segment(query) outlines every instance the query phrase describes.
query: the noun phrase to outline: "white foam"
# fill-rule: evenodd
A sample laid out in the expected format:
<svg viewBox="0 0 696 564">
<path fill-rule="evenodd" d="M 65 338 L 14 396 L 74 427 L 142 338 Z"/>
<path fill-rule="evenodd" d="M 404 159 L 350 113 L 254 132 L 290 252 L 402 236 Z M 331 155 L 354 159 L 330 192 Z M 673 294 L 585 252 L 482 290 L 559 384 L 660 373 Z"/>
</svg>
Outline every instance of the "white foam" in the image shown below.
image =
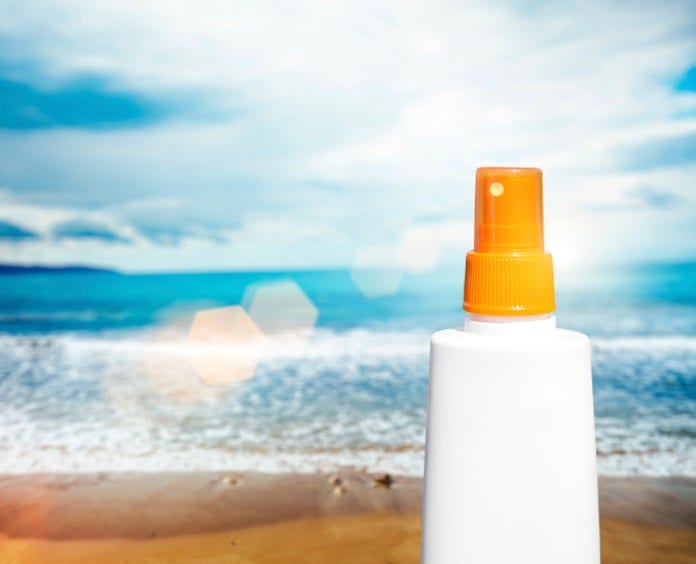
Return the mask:
<svg viewBox="0 0 696 564">
<path fill-rule="evenodd" d="M 190 377 L 179 360 L 182 342 L 147 333 L 34 336 L 0 335 L 0 391 L 4 400 L 0 412 L 0 473 L 38 472 L 198 470 L 329 471 L 346 466 L 411 475 L 422 474 L 425 417 L 428 335 L 424 332 L 356 329 L 341 331 L 317 330 L 305 349 L 278 344 L 269 353 L 255 378 L 228 390 L 214 389 Z M 630 422 L 620 418 L 597 417 L 598 469 L 604 475 L 696 475 L 693 434 L 676 432 L 694 427 L 688 411 L 681 414 L 651 412 Z M 658 337 L 595 338 L 596 352 L 637 351 L 660 358 L 678 351 L 689 356 L 696 348 L 696 338 L 690 336 Z M 171 365 L 156 367 L 154 378 L 144 367 L 152 356 L 172 359 Z"/>
<path fill-rule="evenodd" d="M 592 339 L 592 343 L 597 349 L 604 350 L 637 350 L 645 352 L 656 351 L 671 351 L 675 350 L 696 352 L 696 337 L 684 335 L 676 335 L 674 336 L 642 336 L 628 337 L 606 338 L 596 338 Z"/>
</svg>

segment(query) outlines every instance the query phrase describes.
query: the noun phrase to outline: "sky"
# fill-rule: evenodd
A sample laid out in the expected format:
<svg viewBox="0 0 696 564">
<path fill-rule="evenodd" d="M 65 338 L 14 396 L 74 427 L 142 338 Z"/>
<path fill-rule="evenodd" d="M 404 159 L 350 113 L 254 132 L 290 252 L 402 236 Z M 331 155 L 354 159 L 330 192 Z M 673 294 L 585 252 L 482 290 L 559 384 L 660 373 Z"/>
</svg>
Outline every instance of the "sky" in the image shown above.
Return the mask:
<svg viewBox="0 0 696 564">
<path fill-rule="evenodd" d="M 472 243 L 473 182 L 477 165 L 539 166 L 544 172 L 547 247 L 558 265 L 576 269 L 590 263 L 696 259 L 696 13 L 687 2 L 448 2 L 298 1 L 292 2 L 168 1 L 0 1 L 0 256 L 0 262 L 35 264 L 94 264 L 130 272 L 347 267 L 359 256 L 384 256 L 392 251 L 416 269 L 460 263 Z"/>
</svg>

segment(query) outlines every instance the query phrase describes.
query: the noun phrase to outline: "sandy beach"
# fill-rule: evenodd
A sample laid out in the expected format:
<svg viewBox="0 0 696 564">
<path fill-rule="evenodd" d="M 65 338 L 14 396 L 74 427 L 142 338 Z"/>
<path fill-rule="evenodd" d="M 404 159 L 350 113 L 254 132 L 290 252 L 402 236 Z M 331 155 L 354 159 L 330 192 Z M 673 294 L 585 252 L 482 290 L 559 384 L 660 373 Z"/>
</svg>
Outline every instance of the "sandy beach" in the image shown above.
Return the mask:
<svg viewBox="0 0 696 564">
<path fill-rule="evenodd" d="M 419 562 L 421 479 L 395 476 L 391 484 L 383 476 L 349 471 L 330 476 L 321 474 L 200 473 L 61 475 L 0 476 L 0 563 L 229 562 L 388 563 L 415 563 Z M 683 478 L 600 478 L 600 500 L 603 563 L 696 563 L 696 480 Z"/>
</svg>

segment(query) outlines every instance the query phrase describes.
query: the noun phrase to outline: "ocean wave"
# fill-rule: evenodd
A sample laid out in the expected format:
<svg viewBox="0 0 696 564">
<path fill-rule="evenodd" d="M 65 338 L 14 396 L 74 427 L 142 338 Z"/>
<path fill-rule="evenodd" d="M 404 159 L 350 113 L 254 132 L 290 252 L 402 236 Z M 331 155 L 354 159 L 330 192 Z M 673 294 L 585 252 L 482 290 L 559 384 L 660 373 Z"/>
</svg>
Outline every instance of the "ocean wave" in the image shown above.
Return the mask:
<svg viewBox="0 0 696 564">
<path fill-rule="evenodd" d="M 121 437 L 108 440 L 99 445 L 86 443 L 76 436 L 74 444 L 48 445 L 33 448 L 21 447 L 8 449 L 0 467 L 1 473 L 60 472 L 148 471 L 230 471 L 297 472 L 309 473 L 334 471 L 349 468 L 375 473 L 385 471 L 401 475 L 422 476 L 424 460 L 424 443 L 383 446 L 279 449 L 259 446 L 236 448 L 212 448 L 208 446 L 190 445 L 185 448 L 157 448 L 153 445 L 134 443 L 131 433 L 124 433 Z M 624 476 L 628 475 L 665 476 L 675 475 L 696 477 L 696 466 L 690 448 L 652 448 L 645 450 L 598 452 L 597 465 L 599 475 Z"/>
<path fill-rule="evenodd" d="M 696 336 L 690 335 L 674 335 L 670 336 L 634 336 L 630 337 L 598 338 L 592 339 L 593 346 L 597 349 L 602 350 L 637 350 L 643 352 L 648 352 L 652 350 L 659 351 L 668 351 L 675 350 L 696 352 Z"/>
<path fill-rule="evenodd" d="M 41 312 L 30 311 L 8 312 L 0 313 L 0 323 L 31 323 L 35 324 L 71 321 L 80 322 L 89 322 L 97 320 L 118 320 L 127 318 L 130 314 L 126 311 L 108 311 L 92 309 L 85 309 L 83 310 L 57 311 L 48 312 L 40 311 Z"/>
<path fill-rule="evenodd" d="M 337 330 L 315 329 L 310 340 L 298 340 L 291 334 L 272 339 L 267 352 L 269 356 L 280 359 L 349 356 L 379 356 L 387 358 L 405 354 L 411 356 L 428 355 L 430 334 L 423 331 L 410 331 L 358 329 Z M 148 350 L 174 354 L 179 353 L 186 342 L 186 334 L 180 331 L 163 332 L 150 330 L 82 334 L 70 333 L 28 335 L 0 334 L 0 348 L 31 349 L 42 346 L 58 346 L 75 352 L 118 351 L 123 353 L 140 354 Z M 600 337 L 591 339 L 593 347 L 599 351 L 635 350 L 643 353 L 669 351 L 696 352 L 696 335 L 672 335 L 664 336 Z"/>
<path fill-rule="evenodd" d="M 429 334 L 424 332 L 386 331 L 375 331 L 360 329 L 341 331 L 319 329 L 314 331 L 310 340 L 299 339 L 292 333 L 269 339 L 265 352 L 270 359 L 289 359 L 327 357 L 355 357 L 362 356 L 390 358 L 399 355 L 417 356 L 428 355 Z M 0 334 L 0 350 L 33 351 L 41 347 L 58 347 L 74 353 L 103 352 L 111 351 L 126 354 L 144 354 L 148 352 L 176 355 L 182 353 L 182 346 L 186 345 L 186 334 L 179 331 L 146 331 L 84 335 L 79 333 L 28 335 Z"/>
<path fill-rule="evenodd" d="M 0 453 L 0 472 L 146 470 L 201 470 L 328 471 L 344 466 L 414 475 L 422 473 L 426 402 L 429 334 L 423 331 L 353 329 L 343 331 L 317 329 L 307 341 L 277 339 L 263 351 L 251 378 L 225 386 L 210 386 L 197 374 L 185 353 L 186 333 L 179 328 L 160 330 L 95 334 L 74 333 L 31 335 L 0 334 Z M 599 472 L 605 474 L 696 475 L 696 460 L 690 455 L 696 443 L 694 388 L 696 372 L 696 338 L 689 335 L 594 339 L 595 402 Z"/>
</svg>

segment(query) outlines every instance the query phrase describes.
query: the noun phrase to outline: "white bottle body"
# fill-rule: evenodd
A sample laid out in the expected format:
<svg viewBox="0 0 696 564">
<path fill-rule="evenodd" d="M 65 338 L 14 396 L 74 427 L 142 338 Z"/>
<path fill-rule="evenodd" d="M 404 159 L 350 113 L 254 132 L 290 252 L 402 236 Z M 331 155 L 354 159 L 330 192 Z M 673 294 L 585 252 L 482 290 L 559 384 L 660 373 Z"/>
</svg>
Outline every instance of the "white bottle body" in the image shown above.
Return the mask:
<svg viewBox="0 0 696 564">
<path fill-rule="evenodd" d="M 422 564 L 599 564 L 600 555 L 594 424 L 589 338 L 577 332 L 556 329 L 553 315 L 542 319 L 496 322 L 467 319 L 465 329 L 440 331 L 432 337 L 431 350 L 422 555 Z"/>
</svg>

